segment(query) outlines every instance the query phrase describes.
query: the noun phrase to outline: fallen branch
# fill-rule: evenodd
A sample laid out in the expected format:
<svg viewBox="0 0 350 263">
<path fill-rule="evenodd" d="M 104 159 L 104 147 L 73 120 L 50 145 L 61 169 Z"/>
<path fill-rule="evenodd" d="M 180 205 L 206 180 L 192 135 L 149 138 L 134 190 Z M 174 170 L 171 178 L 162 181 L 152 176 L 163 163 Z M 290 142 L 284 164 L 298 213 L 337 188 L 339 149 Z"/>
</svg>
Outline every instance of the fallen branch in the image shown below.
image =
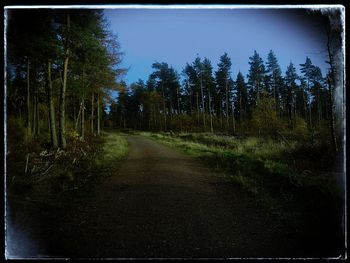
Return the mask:
<svg viewBox="0 0 350 263">
<path fill-rule="evenodd" d="M 50 165 L 42 174 L 43 175 L 45 175 L 53 166 L 54 165 Z"/>
</svg>

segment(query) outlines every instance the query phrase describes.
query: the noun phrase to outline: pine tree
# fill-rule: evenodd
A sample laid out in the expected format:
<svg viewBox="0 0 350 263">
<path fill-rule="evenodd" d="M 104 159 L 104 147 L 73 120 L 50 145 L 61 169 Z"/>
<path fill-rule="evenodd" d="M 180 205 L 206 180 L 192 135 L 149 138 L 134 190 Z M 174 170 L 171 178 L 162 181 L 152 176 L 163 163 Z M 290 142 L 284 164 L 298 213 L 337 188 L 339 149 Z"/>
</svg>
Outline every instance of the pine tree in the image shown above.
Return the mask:
<svg viewBox="0 0 350 263">
<path fill-rule="evenodd" d="M 276 56 L 272 50 L 269 51 L 266 64 L 266 73 L 267 73 L 270 90 L 272 94 L 271 94 L 274 100 L 276 107 L 276 111 L 277 113 L 280 106 L 279 105 L 279 96 L 280 92 L 279 89 L 281 88 L 282 80 L 281 70 Z"/>
<path fill-rule="evenodd" d="M 236 102 L 235 100 L 236 106 L 234 107 L 238 110 L 239 118 L 240 122 L 242 123 L 243 118 L 245 118 L 248 111 L 248 94 L 246 85 L 243 74 L 239 71 L 235 82 L 235 86 L 237 97 Z"/>
<path fill-rule="evenodd" d="M 249 101 L 250 106 L 255 106 L 260 97 L 261 90 L 263 86 L 263 84 L 265 73 L 265 67 L 262 59 L 256 51 L 254 51 L 254 55 L 251 57 L 249 57 L 249 63 L 250 67 L 248 76 L 249 94 Z"/>
<path fill-rule="evenodd" d="M 300 70 L 303 74 L 303 78 L 306 84 L 306 88 L 305 91 L 308 96 L 306 97 L 311 98 L 310 93 L 310 87 L 313 75 L 314 70 L 314 66 L 312 63 L 311 59 L 308 57 L 306 57 L 306 60 L 304 64 L 300 64 L 301 68 Z M 306 112 L 308 111 L 308 116 L 306 113 L 306 118 L 308 121 L 311 128 L 312 126 L 311 107 L 311 100 L 310 100 L 306 102 L 308 106 L 308 110 Z"/>
<path fill-rule="evenodd" d="M 296 90 L 296 81 L 298 78 L 298 74 L 297 76 L 296 70 L 292 62 L 290 62 L 289 66 L 288 64 L 287 70 L 285 74 L 285 88 L 286 92 L 282 95 L 285 95 L 282 97 L 285 105 L 287 106 L 287 114 L 290 121 L 291 123 L 292 119 L 292 118 L 296 116 L 297 107 L 296 102 L 296 95 L 297 97 Z"/>
<path fill-rule="evenodd" d="M 221 113 L 222 114 L 220 115 L 225 115 L 226 119 L 226 128 L 229 129 L 229 117 L 230 99 L 230 95 L 232 87 L 230 85 L 231 81 L 230 80 L 230 73 L 232 62 L 231 64 L 231 59 L 229 58 L 227 53 L 225 53 L 220 57 L 220 61 L 218 64 L 218 69 L 215 73 L 218 95 L 218 103 L 220 104 L 221 112 L 225 112 L 223 113 L 225 114 Z"/>
</svg>

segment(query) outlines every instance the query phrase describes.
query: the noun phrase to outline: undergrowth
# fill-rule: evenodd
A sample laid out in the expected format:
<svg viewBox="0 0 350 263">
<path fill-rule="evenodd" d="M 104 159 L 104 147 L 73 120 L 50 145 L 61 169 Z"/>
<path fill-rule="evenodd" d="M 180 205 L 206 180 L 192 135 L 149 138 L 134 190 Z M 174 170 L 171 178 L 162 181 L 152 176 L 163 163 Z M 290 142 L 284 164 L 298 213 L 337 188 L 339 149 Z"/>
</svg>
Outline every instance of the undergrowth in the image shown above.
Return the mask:
<svg viewBox="0 0 350 263">
<path fill-rule="evenodd" d="M 117 168 L 121 159 L 126 156 L 128 150 L 128 146 L 125 138 L 115 133 L 103 133 L 101 137 L 95 136 L 88 136 L 83 140 L 81 140 L 71 132 L 68 135 L 69 143 L 66 150 L 54 149 L 47 149 L 46 142 L 50 138 L 38 138 L 27 143 L 19 142 L 16 145 L 13 141 L 9 141 L 9 151 L 6 162 L 7 164 L 6 182 L 8 187 L 7 192 L 10 196 L 22 199 L 44 202 L 55 202 L 68 192 L 77 192 L 78 189 L 92 187 L 99 180 L 104 177 L 111 175 L 111 169 Z"/>
</svg>

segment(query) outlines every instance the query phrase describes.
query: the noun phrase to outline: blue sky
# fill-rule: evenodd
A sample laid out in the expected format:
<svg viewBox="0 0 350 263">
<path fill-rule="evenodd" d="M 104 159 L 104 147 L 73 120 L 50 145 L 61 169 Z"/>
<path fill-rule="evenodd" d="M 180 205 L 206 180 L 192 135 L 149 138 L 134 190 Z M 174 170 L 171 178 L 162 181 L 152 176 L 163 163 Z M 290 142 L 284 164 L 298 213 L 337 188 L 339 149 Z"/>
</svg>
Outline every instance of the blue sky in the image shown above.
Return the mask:
<svg viewBox="0 0 350 263">
<path fill-rule="evenodd" d="M 122 50 L 125 53 L 122 66 L 130 68 L 124 80 L 129 84 L 141 78 L 146 81 L 152 70 L 151 66 L 153 62 L 165 62 L 172 66 L 180 73 L 187 62 L 192 63 L 198 54 L 202 58 L 206 57 L 210 59 L 215 70 L 221 54 L 227 52 L 232 62 L 232 76 L 234 80 L 239 70 L 246 76 L 249 68 L 248 60 L 256 50 L 265 61 L 270 48 L 274 51 L 279 61 L 283 74 L 286 70 L 288 64 L 292 61 L 299 72 L 299 64 L 305 62 L 306 56 L 310 57 L 313 63 L 321 68 L 324 75 L 328 66 L 325 62 L 326 58 L 326 44 L 318 21 L 312 19 L 303 12 L 289 9 L 197 9 L 111 9 L 104 11 L 113 33 L 117 34 Z"/>
</svg>

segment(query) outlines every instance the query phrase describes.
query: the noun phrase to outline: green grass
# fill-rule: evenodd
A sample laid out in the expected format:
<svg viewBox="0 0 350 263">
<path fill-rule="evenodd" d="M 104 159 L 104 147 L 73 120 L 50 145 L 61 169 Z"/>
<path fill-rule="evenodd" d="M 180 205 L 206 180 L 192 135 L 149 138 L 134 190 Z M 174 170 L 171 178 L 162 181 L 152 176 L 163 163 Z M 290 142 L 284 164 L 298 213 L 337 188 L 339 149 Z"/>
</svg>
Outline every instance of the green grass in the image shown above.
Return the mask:
<svg viewBox="0 0 350 263">
<path fill-rule="evenodd" d="M 178 133 L 180 134 L 142 132 L 140 134 L 157 140 L 169 146 L 177 148 L 190 155 L 201 160 L 206 164 L 219 170 L 248 192 L 254 195 L 259 199 L 264 200 L 272 205 L 273 200 L 289 200 L 297 198 L 308 198 L 311 193 L 315 195 L 313 198 L 320 195 L 330 196 L 336 193 L 334 177 L 328 175 L 312 174 L 307 174 L 301 173 L 293 166 L 292 153 L 301 146 L 295 141 L 286 142 L 269 139 L 250 137 L 251 138 L 238 139 L 231 136 L 216 135 L 204 133 Z"/>
<path fill-rule="evenodd" d="M 125 157 L 128 153 L 128 144 L 126 139 L 121 135 L 117 133 L 108 132 L 104 132 L 103 134 L 104 138 L 105 141 L 103 146 L 102 151 L 99 155 L 95 160 L 95 164 L 99 167 L 113 165 L 113 166 Z"/>
</svg>

